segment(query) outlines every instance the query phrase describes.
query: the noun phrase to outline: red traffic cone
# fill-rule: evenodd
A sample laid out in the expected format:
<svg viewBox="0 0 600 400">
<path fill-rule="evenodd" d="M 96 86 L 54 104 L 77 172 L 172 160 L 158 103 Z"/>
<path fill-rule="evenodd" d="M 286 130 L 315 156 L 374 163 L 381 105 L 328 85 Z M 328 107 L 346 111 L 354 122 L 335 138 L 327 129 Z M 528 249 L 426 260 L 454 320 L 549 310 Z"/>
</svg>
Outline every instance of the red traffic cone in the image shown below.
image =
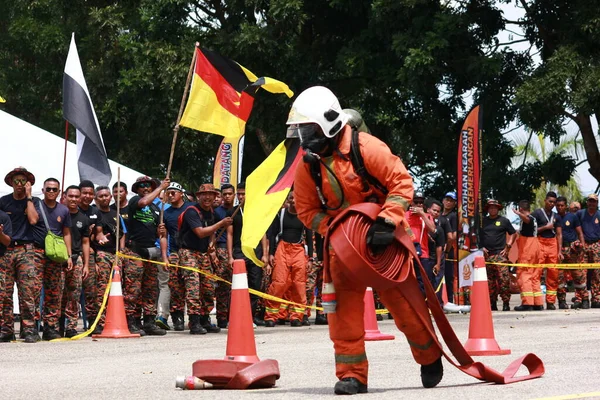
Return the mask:
<svg viewBox="0 0 600 400">
<path fill-rule="evenodd" d="M 487 276 L 484 257 L 480 256 L 475 258 L 473 280 L 471 303 L 472 303 L 469 327 L 469 338 L 464 346 L 468 354 L 474 356 L 505 355 L 512 353 L 510 349 L 501 349 L 496 341 L 494 332 L 489 293 Z"/>
<path fill-rule="evenodd" d="M 394 340 L 396 336 L 385 334 L 383 334 L 379 331 L 376 316 L 375 305 L 374 300 L 373 291 L 371 287 L 367 287 L 364 298 L 364 320 L 365 334 L 364 341 L 371 341 Z"/>
<path fill-rule="evenodd" d="M 92 338 L 131 338 L 140 337 L 140 334 L 133 334 L 129 331 L 126 319 L 124 303 L 122 292 L 121 276 L 120 267 L 116 264 L 114 268 L 114 273 L 110 289 L 109 297 L 106 312 L 106 322 L 103 330 L 101 334 L 92 335 Z"/>
<path fill-rule="evenodd" d="M 274 386 L 276 381 L 280 376 L 278 362 L 274 360 L 264 360 L 260 361 L 257 355 L 248 287 L 247 274 L 244 260 L 235 260 L 233 266 L 233 273 L 231 293 L 230 311 L 226 355 L 223 360 L 199 360 L 193 363 L 192 370 L 192 375 L 212 384 L 214 388 L 237 389 L 260 388 L 269 388 Z"/>
</svg>

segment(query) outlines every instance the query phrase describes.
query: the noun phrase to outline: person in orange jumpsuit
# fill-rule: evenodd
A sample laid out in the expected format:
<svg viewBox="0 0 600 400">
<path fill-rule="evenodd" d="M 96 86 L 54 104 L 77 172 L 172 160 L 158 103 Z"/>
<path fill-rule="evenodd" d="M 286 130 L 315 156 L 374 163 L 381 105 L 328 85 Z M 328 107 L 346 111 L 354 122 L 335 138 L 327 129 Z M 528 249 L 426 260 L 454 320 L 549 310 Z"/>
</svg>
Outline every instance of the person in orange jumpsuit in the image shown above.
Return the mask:
<svg viewBox="0 0 600 400">
<path fill-rule="evenodd" d="M 540 247 L 537 238 L 537 233 L 538 221 L 534 218 L 530 212 L 530 203 L 526 200 L 519 201 L 519 208 L 512 210 L 521 218 L 521 225 L 518 243 L 518 248 L 519 254 L 518 263 L 525 264 L 538 264 L 540 255 Z M 538 311 L 543 310 L 543 294 L 541 290 L 541 281 L 542 269 L 533 267 L 517 267 L 517 279 L 521 295 L 522 304 L 514 308 L 515 311 L 530 311 L 534 310 Z"/>
<path fill-rule="evenodd" d="M 554 264 L 554 267 L 546 269 L 546 308 L 549 310 L 556 310 L 555 304 L 557 295 L 559 279 L 559 271 L 555 265 L 564 258 L 561 251 L 562 235 L 562 227 L 560 224 L 561 217 L 552 211 L 557 201 L 557 196 L 555 192 L 551 191 L 545 196 L 544 208 L 537 209 L 531 214 L 538 222 L 538 240 L 540 247 L 540 264 Z"/>
<path fill-rule="evenodd" d="M 278 234 L 272 235 L 270 249 L 271 255 L 270 259 L 273 263 L 272 280 L 268 290 L 269 295 L 282 298 L 289 287 L 290 293 L 289 301 L 295 302 L 288 309 L 291 327 L 301 327 L 304 315 L 306 300 L 306 274 L 308 261 L 305 248 L 305 242 L 311 255 L 313 250 L 312 246 L 313 240 L 312 231 L 308 230 L 298 218 L 294 200 L 294 193 L 290 192 L 287 199 L 288 207 L 281 210 L 280 216 L 275 220 L 273 232 Z M 280 311 L 280 303 L 272 300 L 265 300 L 265 327 L 274 327 L 279 317 Z"/>
<path fill-rule="evenodd" d="M 330 223 L 342 210 L 352 205 L 367 202 L 375 202 L 383 206 L 380 214 L 368 231 L 366 239 L 373 252 L 380 252 L 393 241 L 396 226 L 405 225 L 404 215 L 409 206 L 414 192 L 412 179 L 400 159 L 394 155 L 386 144 L 365 132 L 358 132 L 358 149 L 351 146 L 353 131 L 348 123 L 348 115 L 343 112 L 335 95 L 328 88 L 317 86 L 303 91 L 294 102 L 287 121 L 290 130 L 298 132 L 305 153 L 304 160 L 297 168 L 294 184 L 295 199 L 298 216 L 305 226 L 324 236 Z M 334 251 L 329 249 L 329 269 L 335 289 L 337 305 L 335 312 L 328 314 L 330 336 L 334 345 L 337 382 L 334 388 L 336 394 L 367 393 L 368 365 L 364 341 L 365 332 L 363 324 L 365 284 L 357 283 L 353 276 L 349 276 L 346 267 L 341 264 Z M 424 387 L 434 387 L 442 380 L 443 372 L 440 350 L 423 323 L 411 307 L 399 288 L 381 290 L 376 287 L 382 301 L 390 311 L 398 328 L 406 337 L 415 360 L 421 367 L 421 380 Z M 364 162 L 364 167 L 373 180 L 362 179 L 354 169 L 351 159 L 352 149 L 359 150 Z M 316 183 L 315 178 L 320 178 L 321 184 Z"/>
</svg>

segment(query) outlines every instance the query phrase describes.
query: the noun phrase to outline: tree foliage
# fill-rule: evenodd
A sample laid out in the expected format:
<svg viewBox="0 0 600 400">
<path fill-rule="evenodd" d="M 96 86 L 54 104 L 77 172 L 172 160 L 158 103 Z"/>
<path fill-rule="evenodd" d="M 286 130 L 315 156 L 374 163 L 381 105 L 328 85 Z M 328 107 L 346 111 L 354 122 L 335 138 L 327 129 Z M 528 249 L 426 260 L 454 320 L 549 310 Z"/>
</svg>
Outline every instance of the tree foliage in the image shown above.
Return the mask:
<svg viewBox="0 0 600 400">
<path fill-rule="evenodd" d="M 259 76 L 270 76 L 287 83 L 297 93 L 316 83 L 330 87 L 339 97 L 343 107 L 359 109 L 374 134 L 383 139 L 402 159 L 427 193 L 439 197 L 456 186 L 456 158 L 458 133 L 472 100 L 482 105 L 484 114 L 483 191 L 506 201 L 530 196 L 542 178 L 543 165 L 533 162 L 511 169 L 512 145 L 502 134 L 515 118 L 546 128 L 556 126 L 539 116 L 535 106 L 542 100 L 530 93 L 540 90 L 529 54 L 498 47 L 497 35 L 506 23 L 494 0 L 454 2 L 427 0 L 317 0 L 89 0 L 83 5 L 73 0 L 0 0 L 0 90 L 6 99 L 6 111 L 57 134 L 62 131 L 61 104 L 62 73 L 71 32 L 75 32 L 86 78 L 102 128 L 109 157 L 154 176 L 164 175 L 175 122 L 195 41 L 237 61 Z M 267 156 L 262 149 L 274 146 L 284 138 L 286 116 L 293 100 L 259 91 L 248 125 L 243 175 L 247 175 Z M 197 185 L 212 175 L 212 162 L 220 137 L 181 129 L 173 169 L 173 178 L 189 186 Z M 533 24 L 527 36 L 533 41 L 539 36 Z M 596 32 L 590 18 L 586 18 L 591 31 Z M 261 144 L 257 138 L 257 133 L 265 133 Z"/>
</svg>

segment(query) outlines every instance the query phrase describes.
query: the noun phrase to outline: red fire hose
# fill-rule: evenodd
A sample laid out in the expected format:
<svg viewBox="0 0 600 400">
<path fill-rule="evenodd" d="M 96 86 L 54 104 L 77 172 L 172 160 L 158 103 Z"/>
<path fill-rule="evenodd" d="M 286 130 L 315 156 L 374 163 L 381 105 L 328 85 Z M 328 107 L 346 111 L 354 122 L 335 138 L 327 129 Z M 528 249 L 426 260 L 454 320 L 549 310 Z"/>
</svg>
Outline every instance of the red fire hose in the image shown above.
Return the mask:
<svg viewBox="0 0 600 400">
<path fill-rule="evenodd" d="M 461 344 L 440 306 L 433 288 L 428 279 L 423 279 L 426 293 L 426 302 L 412 270 L 415 260 L 423 277 L 427 276 L 420 262 L 413 244 L 402 226 L 395 230 L 396 239 L 382 254 L 374 255 L 368 250 L 366 240 L 367 232 L 381 210 L 381 206 L 373 203 L 363 203 L 349 207 L 337 216 L 330 226 L 324 242 L 324 282 L 330 282 L 328 249 L 330 244 L 341 262 L 353 275 L 359 281 L 376 289 L 384 290 L 395 286 L 400 288 L 405 298 L 418 315 L 446 359 L 453 365 L 465 373 L 483 381 L 504 384 L 537 378 L 545 373 L 543 362 L 535 354 L 529 353 L 514 361 L 501 373 L 479 362 L 474 361 Z M 439 331 L 450 352 L 456 360 L 452 359 L 444 350 L 438 339 L 430 319 L 429 310 L 433 316 Z M 522 365 L 528 369 L 529 375 L 514 377 Z"/>
</svg>

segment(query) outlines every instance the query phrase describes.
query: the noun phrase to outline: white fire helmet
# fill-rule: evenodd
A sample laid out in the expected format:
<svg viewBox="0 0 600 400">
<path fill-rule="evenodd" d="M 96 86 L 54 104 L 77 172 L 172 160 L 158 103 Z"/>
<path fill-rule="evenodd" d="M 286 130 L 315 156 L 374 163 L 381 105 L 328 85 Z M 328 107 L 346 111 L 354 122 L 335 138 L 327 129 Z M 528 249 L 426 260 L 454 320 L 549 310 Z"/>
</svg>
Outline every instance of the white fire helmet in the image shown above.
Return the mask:
<svg viewBox="0 0 600 400">
<path fill-rule="evenodd" d="M 305 90 L 297 97 L 292 106 L 286 124 L 289 125 L 298 125 L 310 123 L 315 123 L 319 125 L 326 137 L 331 138 L 341 131 L 348 121 L 349 117 L 342 109 L 336 96 L 328 88 L 321 86 L 314 86 Z M 288 131 L 288 135 L 294 134 Z"/>
</svg>

